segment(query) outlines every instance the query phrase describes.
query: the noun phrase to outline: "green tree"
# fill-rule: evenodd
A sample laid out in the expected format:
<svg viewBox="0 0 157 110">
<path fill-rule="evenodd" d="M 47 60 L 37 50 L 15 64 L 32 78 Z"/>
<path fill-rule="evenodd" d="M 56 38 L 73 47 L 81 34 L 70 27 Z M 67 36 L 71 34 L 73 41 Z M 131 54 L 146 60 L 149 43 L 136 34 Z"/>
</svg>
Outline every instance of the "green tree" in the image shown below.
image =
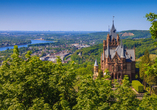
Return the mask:
<svg viewBox="0 0 157 110">
<path fill-rule="evenodd" d="M 129 77 L 126 75 L 122 81 L 122 84 L 121 85 L 115 81 L 116 89 L 117 90 L 113 91 L 114 97 L 115 102 L 111 105 L 111 110 L 117 110 L 117 108 L 120 110 L 135 110 L 138 106 L 139 101 L 138 100 L 136 97 L 135 93 L 131 90 L 130 86 Z"/>
<path fill-rule="evenodd" d="M 149 66 L 151 62 L 150 63 L 149 53 L 147 49 L 146 49 L 143 57 L 142 58 L 142 59 L 139 66 L 140 72 L 139 70 L 140 76 L 140 77 L 143 81 L 143 83 L 146 89 L 146 85 L 147 81 L 151 78 L 145 74 L 146 69 L 145 65 L 148 65 Z"/>
<path fill-rule="evenodd" d="M 62 61 L 58 60 L 57 64 L 55 64 L 51 62 L 46 61 L 42 61 L 37 57 L 36 56 L 30 57 L 30 53 L 29 51 L 26 55 L 27 60 L 25 60 L 21 59 L 19 55 L 19 51 L 17 46 L 14 46 L 14 52 L 11 57 L 11 58 L 4 62 L 0 68 L 0 108 L 3 109 L 60 109 L 71 109 L 76 103 L 76 93 L 74 87 L 75 75 L 75 71 L 73 67 L 73 63 L 65 66 L 60 62 Z"/>
<path fill-rule="evenodd" d="M 109 104 L 110 106 L 112 99 L 111 101 L 112 94 L 111 96 L 112 91 L 111 86 L 111 81 L 109 80 L 105 80 L 104 78 L 93 80 L 92 75 L 89 75 L 85 77 L 82 77 L 82 79 L 80 83 L 77 95 L 77 103 L 73 108 L 73 109 L 80 110 L 84 109 L 85 110 L 94 110 L 98 109 L 102 110 L 105 109 L 109 109 Z"/>
<path fill-rule="evenodd" d="M 98 73 L 98 77 L 96 78 L 101 79 L 103 76 L 103 71 L 100 69 Z"/>
<path fill-rule="evenodd" d="M 104 69 L 106 70 L 104 71 L 106 74 L 104 76 L 105 79 L 110 79 L 111 75 L 110 77 L 110 73 L 108 69 Z"/>
<path fill-rule="evenodd" d="M 145 78 L 145 80 L 150 86 L 154 84 L 156 84 L 156 78 L 157 80 L 156 76 L 157 78 L 156 71 L 157 66 L 156 68 L 157 63 L 156 65 L 157 61 L 156 63 L 157 59 L 154 63 L 155 64 L 150 65 L 150 63 L 146 62 L 145 67 L 144 65 L 145 70 L 143 72 L 145 73 L 143 74 L 147 76 L 147 78 Z M 157 20 L 156 22 L 157 18 L 157 14 L 151 13 L 147 14 L 146 15 L 147 20 L 151 22 L 152 26 L 150 28 L 150 32 L 152 36 L 152 38 L 153 40 L 157 38 Z M 156 42 L 155 44 L 157 44 Z"/>
<path fill-rule="evenodd" d="M 150 95 L 145 94 L 140 104 L 139 103 L 139 108 L 138 106 L 137 110 L 156 110 L 157 104 L 157 95 L 153 95 L 149 96 Z"/>
<path fill-rule="evenodd" d="M 157 14 L 151 13 L 147 14 L 146 14 L 145 18 L 146 16 L 147 20 L 151 22 L 152 26 L 150 28 L 150 32 L 152 36 L 152 38 L 153 40 L 157 38 L 157 20 L 156 22 L 157 18 Z"/>
</svg>

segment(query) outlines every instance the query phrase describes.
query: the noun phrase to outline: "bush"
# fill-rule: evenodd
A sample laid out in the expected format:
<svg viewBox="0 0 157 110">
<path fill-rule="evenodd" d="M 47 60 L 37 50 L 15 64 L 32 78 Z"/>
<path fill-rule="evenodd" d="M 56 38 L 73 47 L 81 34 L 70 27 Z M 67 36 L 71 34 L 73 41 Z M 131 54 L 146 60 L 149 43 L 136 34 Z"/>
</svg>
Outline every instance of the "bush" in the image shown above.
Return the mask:
<svg viewBox="0 0 157 110">
<path fill-rule="evenodd" d="M 137 80 L 133 80 L 132 83 L 132 87 L 138 92 L 143 92 L 143 85 Z"/>
</svg>

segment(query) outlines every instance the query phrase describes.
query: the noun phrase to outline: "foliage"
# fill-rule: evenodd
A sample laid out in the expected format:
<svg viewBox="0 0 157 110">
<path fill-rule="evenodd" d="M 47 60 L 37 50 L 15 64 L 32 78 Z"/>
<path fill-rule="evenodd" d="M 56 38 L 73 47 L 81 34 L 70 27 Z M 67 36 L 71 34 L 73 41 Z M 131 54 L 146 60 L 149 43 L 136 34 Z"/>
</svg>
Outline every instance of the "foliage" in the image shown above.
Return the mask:
<svg viewBox="0 0 157 110">
<path fill-rule="evenodd" d="M 143 56 L 139 66 L 140 72 L 139 70 L 140 77 L 143 81 L 144 86 L 146 87 L 146 80 L 147 80 L 149 76 L 148 77 L 145 73 L 146 69 L 145 65 L 150 65 L 150 61 L 149 54 L 148 50 L 146 49 L 144 56 Z"/>
<path fill-rule="evenodd" d="M 29 50 L 25 56 L 27 60 L 23 60 L 19 55 L 19 51 L 17 46 L 15 46 L 14 51 L 10 59 L 4 61 L 2 66 L 0 68 L 0 109 L 26 109 L 30 110 L 35 109 L 62 110 L 60 109 L 68 110 L 75 109 L 73 110 L 86 109 L 91 110 L 98 109 L 103 110 L 105 109 L 116 110 L 117 108 L 121 110 L 128 109 L 133 109 L 133 110 L 145 108 L 155 109 L 157 101 L 156 100 L 156 96 L 152 97 L 147 95 L 142 101 L 139 101 L 133 91 L 131 90 L 128 75 L 123 78 L 121 86 L 116 80 L 115 82 L 116 88 L 113 92 L 111 80 L 106 80 L 105 78 L 97 79 L 93 80 L 92 75 L 92 68 L 94 67 L 87 63 L 79 65 L 78 64 L 74 65 L 74 63 L 68 64 L 62 64 L 60 59 L 57 60 L 57 64 L 50 62 L 46 61 L 42 61 L 36 56 L 31 57 L 31 53 Z M 77 85 L 77 89 L 74 89 L 76 85 Z M 145 102 L 149 102 L 144 106 Z"/>
<path fill-rule="evenodd" d="M 129 49 L 133 49 L 135 46 L 135 51 L 136 53 L 135 54 L 136 58 L 140 58 L 139 57 L 144 55 L 145 50 L 148 49 L 149 53 L 154 54 L 156 54 L 157 50 L 156 52 L 156 46 L 155 48 L 154 44 L 157 40 L 152 41 L 152 39 L 150 38 L 146 38 L 144 39 L 124 39 L 123 42 L 124 46 L 128 48 Z"/>
<path fill-rule="evenodd" d="M 157 79 L 156 81 L 157 77 L 157 57 L 152 65 L 145 65 L 146 71 L 145 69 L 145 74 L 151 78 L 149 79 L 148 80 L 148 84 L 152 85 L 157 84 Z"/>
<path fill-rule="evenodd" d="M 27 52 L 26 56 L 27 60 L 25 61 L 19 57 L 19 51 L 16 45 L 14 48 L 14 53 L 12 54 L 12 58 L 7 60 L 3 62 L 3 64 L 0 68 L 0 101 L 0 108 L 3 109 L 53 109 L 69 109 L 73 107 L 76 103 L 76 93 L 74 88 L 73 87 L 73 82 L 75 79 L 75 70 L 74 70 L 72 65 L 64 66 L 59 59 L 57 64 L 53 64 L 52 62 L 46 62 L 42 61 L 37 57 L 36 56 L 30 57 L 31 52 Z"/>
<path fill-rule="evenodd" d="M 122 83 L 121 85 L 116 81 L 115 80 L 116 89 L 117 90 L 113 91 L 114 97 L 115 102 L 111 105 L 110 109 L 113 110 L 117 110 L 117 108 L 120 110 L 134 110 L 138 107 L 139 101 L 140 100 L 136 99 L 136 97 L 135 93 L 131 90 L 130 86 L 129 77 L 126 75 L 125 74 L 123 81 L 122 79 Z"/>
<path fill-rule="evenodd" d="M 101 79 L 103 76 L 103 71 L 100 69 L 98 73 L 98 77 L 96 78 Z"/>
<path fill-rule="evenodd" d="M 150 32 L 152 36 L 151 36 L 153 40 L 157 38 L 157 20 L 156 22 L 157 18 L 157 14 L 151 13 L 147 14 L 146 15 L 145 17 L 146 17 L 148 21 L 150 21 L 152 25 L 149 30 L 150 30 Z"/>
<path fill-rule="evenodd" d="M 143 85 L 137 80 L 133 80 L 132 83 L 132 87 L 138 92 L 143 92 Z"/>
<path fill-rule="evenodd" d="M 92 47 L 83 48 L 79 50 L 78 50 L 73 54 L 71 56 L 71 60 L 76 62 L 76 63 L 80 64 L 84 62 L 93 62 L 93 64 L 96 58 L 99 64 L 100 60 L 101 53 L 103 49 L 101 48 L 103 48 L 102 44 L 98 44 L 100 45 L 90 46 Z M 78 55 L 81 51 L 82 55 L 80 55 L 82 56 Z"/>
<path fill-rule="evenodd" d="M 92 75 L 89 75 L 83 78 L 82 79 L 80 84 L 79 87 L 77 95 L 77 103 L 74 107 L 73 109 L 80 110 L 84 109 L 88 110 L 97 109 L 109 109 L 109 104 L 111 104 L 112 91 L 111 88 L 111 81 L 106 80 L 102 78 L 100 79 L 93 80 Z"/>
<path fill-rule="evenodd" d="M 136 109 L 141 110 L 156 110 L 157 104 L 157 95 L 153 95 L 149 96 L 150 95 L 145 94 L 140 104 L 139 103 L 139 107 Z"/>
<path fill-rule="evenodd" d="M 31 40 L 24 39 L 20 37 L 18 37 L 18 38 L 14 36 L 0 35 L 0 47 L 3 47 L 16 45 L 29 44 L 31 43 Z"/>
<path fill-rule="evenodd" d="M 111 78 L 110 73 L 108 69 L 105 69 L 104 73 L 106 73 L 104 76 L 105 79 L 110 79 Z"/>
<path fill-rule="evenodd" d="M 142 58 L 142 59 L 139 66 L 140 67 L 139 70 L 140 68 L 139 74 L 140 72 L 140 77 L 143 81 L 144 86 L 146 89 L 146 84 L 149 84 L 150 88 L 152 88 L 150 87 L 155 84 L 156 84 L 156 75 L 152 73 L 153 74 L 148 74 L 148 72 L 147 72 L 149 67 L 151 67 L 152 63 L 150 60 L 149 53 L 147 49 L 146 50 L 143 57 Z M 150 93 L 151 91 L 151 89 L 150 89 Z"/>
</svg>

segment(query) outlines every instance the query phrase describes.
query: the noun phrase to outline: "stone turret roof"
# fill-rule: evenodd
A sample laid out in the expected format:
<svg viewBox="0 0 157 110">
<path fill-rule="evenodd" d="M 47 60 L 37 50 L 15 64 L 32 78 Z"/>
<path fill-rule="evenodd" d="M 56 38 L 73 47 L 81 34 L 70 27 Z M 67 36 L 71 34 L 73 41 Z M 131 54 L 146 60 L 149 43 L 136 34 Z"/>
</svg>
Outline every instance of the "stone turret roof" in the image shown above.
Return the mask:
<svg viewBox="0 0 157 110">
<path fill-rule="evenodd" d="M 96 58 L 94 66 L 98 66 L 97 60 Z"/>
<path fill-rule="evenodd" d="M 107 58 L 110 57 L 110 53 L 109 42 L 107 48 L 107 49 L 105 53 L 106 53 L 106 56 Z"/>
</svg>

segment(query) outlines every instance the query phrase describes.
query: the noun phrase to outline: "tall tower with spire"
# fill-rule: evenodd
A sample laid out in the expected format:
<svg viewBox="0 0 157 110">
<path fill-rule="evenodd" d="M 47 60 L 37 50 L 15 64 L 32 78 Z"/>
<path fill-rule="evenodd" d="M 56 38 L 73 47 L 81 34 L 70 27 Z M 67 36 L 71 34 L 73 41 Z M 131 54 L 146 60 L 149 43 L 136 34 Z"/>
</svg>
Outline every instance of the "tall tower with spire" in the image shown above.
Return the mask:
<svg viewBox="0 0 157 110">
<path fill-rule="evenodd" d="M 122 78 L 125 76 L 123 75 L 128 75 L 130 79 L 130 81 L 135 78 L 135 49 L 128 49 L 124 48 L 124 45 L 122 43 L 122 39 L 120 43 L 120 38 L 118 34 L 116 34 L 116 30 L 114 24 L 114 18 L 113 21 L 112 26 L 110 32 L 107 36 L 107 39 L 105 40 L 103 40 L 103 53 L 101 55 L 101 62 L 100 60 L 101 69 L 103 72 L 107 69 L 109 70 L 111 77 L 111 79 L 115 79 L 122 80 Z M 95 79 L 98 75 L 98 66 L 97 61 L 95 61 L 94 68 L 94 77 Z"/>
<path fill-rule="evenodd" d="M 116 33 L 116 29 L 114 25 L 114 17 L 113 15 L 112 28 L 111 27 L 110 32 L 107 36 L 107 40 L 104 40 L 103 43 L 103 48 L 106 49 L 108 44 L 109 44 L 110 48 L 116 48 L 120 43 L 119 35 L 117 34 Z"/>
</svg>

